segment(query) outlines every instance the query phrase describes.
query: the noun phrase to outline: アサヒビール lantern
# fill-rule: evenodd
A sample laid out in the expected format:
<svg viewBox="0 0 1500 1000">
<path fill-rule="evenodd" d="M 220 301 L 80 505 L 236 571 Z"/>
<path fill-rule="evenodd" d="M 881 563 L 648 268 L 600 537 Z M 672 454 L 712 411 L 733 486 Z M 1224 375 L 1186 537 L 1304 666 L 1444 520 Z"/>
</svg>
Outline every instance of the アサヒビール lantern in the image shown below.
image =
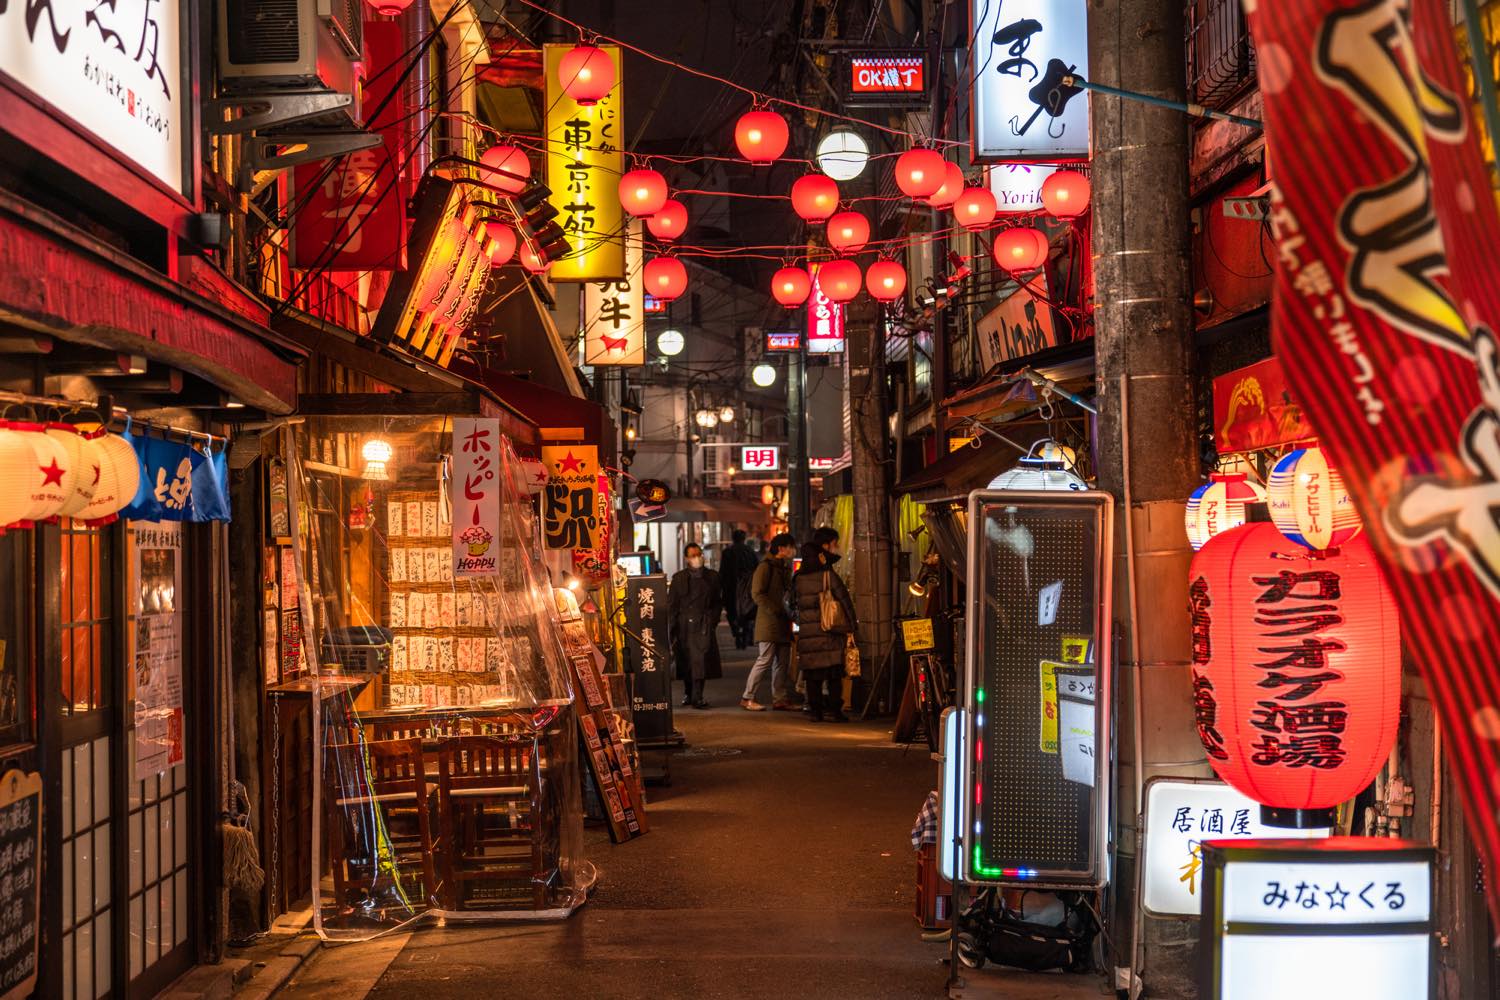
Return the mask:
<svg viewBox="0 0 1500 1000">
<path fill-rule="evenodd" d="M 1201 549 L 1208 540 L 1221 532 L 1246 523 L 1246 504 L 1265 501 L 1265 492 L 1256 484 L 1250 483 L 1244 473 L 1213 473 L 1209 482 L 1194 492 L 1186 504 L 1185 525 L 1189 541 L 1194 550 Z"/>
<path fill-rule="evenodd" d="M 808 222 L 827 220 L 837 209 L 839 201 L 839 188 L 833 179 L 822 174 L 810 174 L 799 178 L 793 183 L 790 196 L 794 210 L 799 217 Z"/>
<path fill-rule="evenodd" d="M 818 286 L 826 297 L 836 303 L 846 303 L 852 300 L 860 291 L 862 275 L 858 266 L 853 260 L 840 259 L 827 262 L 819 267 L 816 278 Z"/>
<path fill-rule="evenodd" d="M 688 278 L 685 267 L 680 260 L 672 257 L 656 257 L 647 262 L 644 268 L 644 289 L 646 293 L 660 300 L 669 301 L 676 299 L 686 290 Z"/>
<path fill-rule="evenodd" d="M 947 177 L 946 162 L 940 154 L 930 149 L 916 148 L 899 155 L 894 168 L 897 184 L 903 193 L 912 198 L 926 198 L 936 193 L 943 185 Z"/>
<path fill-rule="evenodd" d="M 998 205 L 994 193 L 984 188 L 970 187 L 963 190 L 953 205 L 953 213 L 956 221 L 965 228 L 971 230 L 979 230 L 988 227 L 994 220 L 998 211 Z"/>
<path fill-rule="evenodd" d="M 1022 226 L 1007 229 L 996 235 L 993 247 L 994 259 L 1000 267 L 1012 273 L 1018 273 L 1036 270 L 1045 263 L 1048 251 L 1048 243 L 1045 234 L 1036 228 Z"/>
<path fill-rule="evenodd" d="M 779 269 L 772 278 L 771 287 L 773 296 L 782 306 L 793 307 L 803 304 L 811 293 L 812 280 L 806 269 L 790 266 Z"/>
<path fill-rule="evenodd" d="M 563 55 L 558 65 L 558 82 L 569 98 L 586 107 L 596 104 L 606 96 L 617 80 L 617 74 L 612 59 L 602 50 L 592 45 L 578 45 Z"/>
<path fill-rule="evenodd" d="M 741 156 L 752 163 L 763 164 L 772 162 L 779 158 L 785 150 L 789 139 L 788 127 L 784 119 L 777 113 L 763 110 L 748 112 L 740 117 L 736 125 L 735 140 Z"/>
<path fill-rule="evenodd" d="M 618 185 L 618 191 L 622 206 L 630 214 L 639 217 L 651 216 L 660 210 L 668 200 L 668 185 L 662 174 L 652 169 L 635 169 L 621 175 Z"/>
<path fill-rule="evenodd" d="M 842 253 L 856 253 L 869 241 L 870 229 L 868 220 L 859 212 L 848 211 L 838 213 L 827 221 L 827 236 L 830 246 Z"/>
<path fill-rule="evenodd" d="M 1294 449 L 1277 462 L 1267 480 L 1267 499 L 1273 523 L 1289 538 L 1312 549 L 1337 548 L 1362 530 L 1362 524 L 1352 499 L 1339 473 L 1329 465 L 1325 452 L 1318 446 Z"/>
<path fill-rule="evenodd" d="M 668 199 L 659 210 L 647 219 L 647 228 L 654 237 L 660 240 L 669 242 L 677 239 L 685 232 L 688 220 L 688 214 L 684 205 L 676 199 Z"/>
<path fill-rule="evenodd" d="M 872 297 L 880 301 L 891 301 L 900 297 L 904 292 L 907 282 L 907 276 L 904 268 L 899 262 L 891 260 L 880 260 L 871 264 L 867 270 L 865 284 Z"/>
<path fill-rule="evenodd" d="M 1192 673 L 1196 726 L 1210 763 L 1221 778 L 1265 806 L 1263 818 L 1274 826 L 1331 826 L 1330 810 L 1365 789 L 1386 761 L 1399 727 L 1401 683 L 1399 626 L 1396 606 L 1367 542 L 1357 538 L 1335 553 L 1314 554 L 1285 538 L 1271 523 L 1255 522 L 1224 532 L 1209 541 L 1191 562 L 1189 595 L 1192 620 Z"/>
</svg>

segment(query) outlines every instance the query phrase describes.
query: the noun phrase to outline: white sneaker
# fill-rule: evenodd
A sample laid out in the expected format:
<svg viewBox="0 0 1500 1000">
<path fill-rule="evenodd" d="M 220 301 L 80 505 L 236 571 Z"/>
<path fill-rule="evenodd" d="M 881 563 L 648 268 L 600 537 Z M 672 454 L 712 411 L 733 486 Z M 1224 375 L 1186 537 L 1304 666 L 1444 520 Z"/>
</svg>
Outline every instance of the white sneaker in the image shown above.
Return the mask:
<svg viewBox="0 0 1500 1000">
<path fill-rule="evenodd" d="M 746 711 L 760 712 L 767 711 L 766 706 L 747 698 L 740 699 L 740 707 Z"/>
</svg>

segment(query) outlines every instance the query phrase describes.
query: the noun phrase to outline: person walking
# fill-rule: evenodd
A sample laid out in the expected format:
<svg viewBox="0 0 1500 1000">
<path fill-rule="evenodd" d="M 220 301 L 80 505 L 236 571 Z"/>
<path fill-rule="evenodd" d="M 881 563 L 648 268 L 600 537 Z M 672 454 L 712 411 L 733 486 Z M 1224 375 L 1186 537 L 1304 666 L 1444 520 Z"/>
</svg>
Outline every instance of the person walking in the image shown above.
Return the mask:
<svg viewBox="0 0 1500 1000">
<path fill-rule="evenodd" d="M 726 548 L 720 560 L 720 577 L 723 591 L 722 604 L 738 649 L 745 649 L 751 644 L 756 606 L 751 593 L 752 578 L 757 568 L 758 560 L 754 551 L 746 542 L 746 531 L 736 529 L 732 534 L 732 544 Z"/>
<path fill-rule="evenodd" d="M 753 637 L 758 646 L 758 656 L 751 669 L 740 704 L 742 708 L 751 711 L 765 711 L 765 705 L 756 700 L 757 691 L 769 670 L 771 677 L 772 710 L 792 711 L 788 684 L 792 619 L 788 604 L 792 581 L 792 561 L 795 550 L 795 539 L 787 532 L 772 538 L 766 556 L 756 568 L 751 583 L 751 592 L 756 608 Z"/>
<path fill-rule="evenodd" d="M 840 557 L 837 553 L 838 533 L 830 528 L 820 528 L 814 533 L 812 541 L 804 545 L 801 553 L 802 563 L 794 578 L 794 588 L 798 631 L 795 639 L 799 669 L 805 679 L 810 722 L 847 722 L 842 709 L 842 681 L 847 638 L 856 628 L 853 602 L 843 582 L 832 569 Z M 831 627 L 825 628 L 823 604 L 830 603 Z"/>
<path fill-rule="evenodd" d="M 677 677 L 684 682 L 685 692 L 682 705 L 705 710 L 710 707 L 704 696 L 705 681 L 722 677 L 722 669 L 717 642 L 716 631 L 722 608 L 721 586 L 718 574 L 705 567 L 701 545 L 690 543 L 683 549 L 687 566 L 675 574 L 669 584 L 668 599 L 668 620 Z"/>
</svg>

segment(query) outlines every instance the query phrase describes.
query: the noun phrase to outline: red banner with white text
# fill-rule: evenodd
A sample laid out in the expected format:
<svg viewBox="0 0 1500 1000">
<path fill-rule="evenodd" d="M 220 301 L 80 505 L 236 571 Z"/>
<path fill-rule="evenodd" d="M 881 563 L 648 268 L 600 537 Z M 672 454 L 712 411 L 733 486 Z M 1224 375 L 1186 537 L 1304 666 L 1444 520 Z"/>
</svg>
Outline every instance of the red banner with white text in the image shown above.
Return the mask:
<svg viewBox="0 0 1500 1000">
<path fill-rule="evenodd" d="M 1408 650 L 1421 669 L 1443 726 L 1449 765 L 1461 790 L 1469 826 L 1490 872 L 1500 872 L 1500 519 L 1500 363 L 1494 331 L 1500 321 L 1500 223 L 1468 110 L 1454 35 L 1440 0 L 1246 0 L 1265 106 L 1277 254 L 1272 337 L 1291 389 L 1345 477 L 1396 593 Z M 1500 878 L 1487 878 L 1492 912 L 1500 915 Z"/>
</svg>

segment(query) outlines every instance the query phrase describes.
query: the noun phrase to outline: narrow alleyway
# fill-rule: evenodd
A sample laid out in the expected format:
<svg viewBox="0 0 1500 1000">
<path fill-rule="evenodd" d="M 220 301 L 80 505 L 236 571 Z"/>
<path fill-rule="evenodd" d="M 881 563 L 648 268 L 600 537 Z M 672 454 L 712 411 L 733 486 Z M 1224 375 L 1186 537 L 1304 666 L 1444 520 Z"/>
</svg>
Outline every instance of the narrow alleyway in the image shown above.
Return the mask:
<svg viewBox="0 0 1500 1000">
<path fill-rule="evenodd" d="M 398 940 L 326 949 L 280 995 L 298 1000 L 418 997 L 575 996 L 606 998 L 901 998 L 942 997 L 946 946 L 922 943 L 913 915 L 915 861 L 907 833 L 935 774 L 924 744 L 905 750 L 890 743 L 887 722 L 812 725 L 799 713 L 747 713 L 736 706 L 750 659 L 728 649 L 725 680 L 709 683 L 709 712 L 679 711 L 678 722 L 691 743 L 690 752 L 673 755 L 671 787 L 651 789 L 651 834 L 625 846 L 611 846 L 603 830 L 585 832 L 591 855 L 602 875 L 590 904 L 566 923 L 427 927 Z"/>
</svg>

